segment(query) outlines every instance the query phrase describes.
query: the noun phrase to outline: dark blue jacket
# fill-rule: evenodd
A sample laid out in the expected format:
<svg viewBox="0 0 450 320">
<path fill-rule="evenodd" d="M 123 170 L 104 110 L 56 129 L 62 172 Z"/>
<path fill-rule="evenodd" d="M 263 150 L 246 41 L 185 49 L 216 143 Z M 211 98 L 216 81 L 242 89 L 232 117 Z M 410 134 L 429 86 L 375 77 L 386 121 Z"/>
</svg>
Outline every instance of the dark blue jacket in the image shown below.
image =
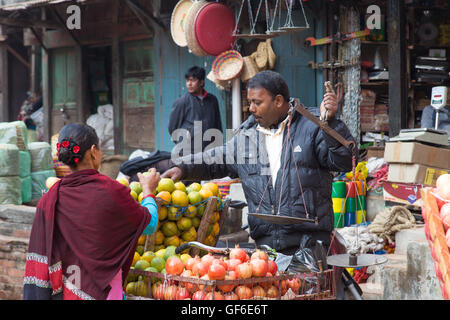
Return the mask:
<svg viewBox="0 0 450 320">
<path fill-rule="evenodd" d="M 323 131 L 315 124 L 294 110 L 290 128 L 290 138 L 285 140 L 289 128 L 285 127 L 281 163 L 274 189 L 270 178 L 270 167 L 267 154 L 264 135 L 256 131 L 257 125 L 252 115 L 240 126 L 235 135 L 225 145 L 193 156 L 197 162 L 189 157 L 182 158 L 183 164 L 177 163 L 183 173 L 183 178 L 202 179 L 206 180 L 227 176 L 240 177 L 250 213 L 279 214 L 287 216 L 306 217 L 305 202 L 309 218 L 317 220 L 317 223 L 304 223 L 292 225 L 277 225 L 249 216 L 250 235 L 258 245 L 265 244 L 279 251 L 287 248 L 298 247 L 302 233 L 323 233 L 327 235 L 333 230 L 334 220 L 331 195 L 332 189 L 332 172 L 347 172 L 352 170 L 352 154 L 349 150 Z M 354 140 L 345 124 L 341 121 L 333 118 L 328 124 L 348 140 Z M 318 117 L 319 109 L 308 109 Z M 199 161 L 202 156 L 204 161 Z"/>
</svg>

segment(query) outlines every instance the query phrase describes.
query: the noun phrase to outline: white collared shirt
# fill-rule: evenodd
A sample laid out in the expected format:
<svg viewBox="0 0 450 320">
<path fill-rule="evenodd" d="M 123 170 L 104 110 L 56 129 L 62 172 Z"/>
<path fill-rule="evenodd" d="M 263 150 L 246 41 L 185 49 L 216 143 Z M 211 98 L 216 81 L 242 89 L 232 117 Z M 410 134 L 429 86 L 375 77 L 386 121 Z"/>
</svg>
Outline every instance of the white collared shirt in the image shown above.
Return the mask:
<svg viewBox="0 0 450 320">
<path fill-rule="evenodd" d="M 275 187 L 276 178 L 281 164 L 281 157 L 283 142 L 284 131 L 289 118 L 287 117 L 279 124 L 278 129 L 269 129 L 262 127 L 259 124 L 256 129 L 265 135 L 265 142 L 266 148 L 268 155 L 272 180 L 273 187 Z"/>
</svg>

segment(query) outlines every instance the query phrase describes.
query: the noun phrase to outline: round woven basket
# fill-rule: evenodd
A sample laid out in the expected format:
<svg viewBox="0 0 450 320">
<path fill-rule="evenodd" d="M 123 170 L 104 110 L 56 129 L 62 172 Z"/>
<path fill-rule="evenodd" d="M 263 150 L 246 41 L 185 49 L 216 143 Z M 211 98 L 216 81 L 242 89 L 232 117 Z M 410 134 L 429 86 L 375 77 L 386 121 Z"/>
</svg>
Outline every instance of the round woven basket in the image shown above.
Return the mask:
<svg viewBox="0 0 450 320">
<path fill-rule="evenodd" d="M 180 0 L 176 5 L 172 13 L 171 20 L 171 34 L 174 41 L 178 46 L 182 47 L 186 47 L 187 43 L 185 33 L 185 24 L 188 12 L 190 8 L 193 4 L 193 0 Z"/>
<path fill-rule="evenodd" d="M 197 14 L 204 6 L 208 5 L 208 2 L 202 0 L 200 1 L 195 1 L 189 9 L 186 17 L 185 26 L 185 34 L 187 45 L 190 51 L 194 54 L 198 56 L 204 56 L 208 55 L 202 50 L 196 39 L 194 28 L 195 21 Z"/>
<path fill-rule="evenodd" d="M 238 77 L 242 70 L 244 62 L 242 56 L 238 51 L 234 50 L 229 50 L 222 53 L 216 57 L 212 64 L 212 69 L 216 79 L 224 81 L 233 79 Z"/>
<path fill-rule="evenodd" d="M 241 82 L 245 82 L 249 80 L 259 72 L 259 70 L 254 60 L 251 56 L 247 56 L 243 58 L 243 69 L 241 75 Z"/>
</svg>

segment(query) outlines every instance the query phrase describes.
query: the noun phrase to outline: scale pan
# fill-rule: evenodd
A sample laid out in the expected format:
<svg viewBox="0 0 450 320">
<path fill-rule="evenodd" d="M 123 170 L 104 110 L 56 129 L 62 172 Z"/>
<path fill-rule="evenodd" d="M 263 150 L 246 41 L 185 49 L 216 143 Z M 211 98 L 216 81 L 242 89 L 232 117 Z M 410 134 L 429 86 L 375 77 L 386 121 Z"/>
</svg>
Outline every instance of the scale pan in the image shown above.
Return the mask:
<svg viewBox="0 0 450 320">
<path fill-rule="evenodd" d="M 309 27 L 282 27 L 279 29 L 284 30 L 288 32 L 294 32 L 310 29 Z"/>
<path fill-rule="evenodd" d="M 308 222 L 312 223 L 316 222 L 312 219 L 300 218 L 285 216 L 275 215 L 269 214 L 265 214 L 249 213 L 250 216 L 262 219 L 264 221 L 276 224 L 288 225 L 302 223 Z"/>
<path fill-rule="evenodd" d="M 253 38 L 266 39 L 273 38 L 277 35 L 273 34 L 235 34 L 234 36 L 238 38 L 244 38 L 255 39 Z"/>
<path fill-rule="evenodd" d="M 338 267 L 350 268 L 363 267 L 381 264 L 386 263 L 388 259 L 385 256 L 373 254 L 365 254 L 357 255 L 357 265 L 351 265 L 349 261 L 350 254 L 340 254 L 338 255 L 327 256 L 327 264 Z"/>
</svg>

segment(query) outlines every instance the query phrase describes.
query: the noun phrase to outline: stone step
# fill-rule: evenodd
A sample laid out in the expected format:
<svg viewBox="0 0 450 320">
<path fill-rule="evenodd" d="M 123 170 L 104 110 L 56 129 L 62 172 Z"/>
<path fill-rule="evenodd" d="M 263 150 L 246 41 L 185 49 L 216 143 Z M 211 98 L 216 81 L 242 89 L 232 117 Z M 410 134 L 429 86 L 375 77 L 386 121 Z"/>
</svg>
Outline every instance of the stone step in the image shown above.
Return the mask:
<svg viewBox="0 0 450 320">
<path fill-rule="evenodd" d="M 360 286 L 360 287 L 363 292 L 362 296 L 363 300 L 382 300 L 383 298 L 384 287 L 382 284 L 374 283 L 363 283 L 358 285 Z"/>
<path fill-rule="evenodd" d="M 409 243 L 417 241 L 421 241 L 426 240 L 425 232 L 424 229 L 424 225 L 416 225 L 415 227 L 398 231 L 395 235 L 395 254 L 407 255 L 407 248 Z"/>
</svg>

